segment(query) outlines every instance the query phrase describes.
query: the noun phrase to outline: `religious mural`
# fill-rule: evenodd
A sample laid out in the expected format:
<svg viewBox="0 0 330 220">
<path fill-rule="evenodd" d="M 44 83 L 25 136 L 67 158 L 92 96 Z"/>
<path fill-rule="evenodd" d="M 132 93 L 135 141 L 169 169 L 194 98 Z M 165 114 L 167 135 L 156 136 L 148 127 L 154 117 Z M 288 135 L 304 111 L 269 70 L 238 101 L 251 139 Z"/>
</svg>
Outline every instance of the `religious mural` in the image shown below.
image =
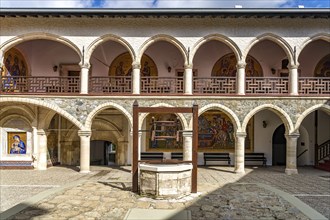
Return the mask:
<svg viewBox="0 0 330 220">
<path fill-rule="evenodd" d="M 24 57 L 19 50 L 15 49 L 16 48 L 11 48 L 10 50 L 5 53 L 4 60 L 4 65 L 1 72 L 1 76 L 3 77 L 2 82 L 2 86 L 3 90 L 11 90 L 16 88 L 17 78 L 15 77 L 22 76 L 26 76 L 28 75 L 27 64 Z"/>
<path fill-rule="evenodd" d="M 235 149 L 235 144 L 234 127 L 229 117 L 225 114 L 219 111 L 209 111 L 202 114 L 198 119 L 199 123 L 198 134 L 198 151 L 229 151 Z M 252 119 L 247 126 L 247 131 L 246 144 L 245 146 L 246 150 L 252 150 L 252 143 L 253 143 L 252 139 L 253 129 L 252 124 Z"/>
<path fill-rule="evenodd" d="M 131 76 L 132 72 L 132 60 L 131 56 L 128 52 L 124 52 L 126 53 L 121 54 L 114 59 L 110 66 L 109 71 L 109 76 Z M 158 72 L 157 67 L 153 60 L 147 55 L 143 54 L 141 62 L 141 76 L 157 76 Z"/>
<path fill-rule="evenodd" d="M 183 143 L 182 132 L 182 127 L 181 123 L 175 114 L 148 114 L 146 121 L 147 140 L 148 140 L 147 150 L 153 151 L 156 150 L 164 151 L 169 150 L 173 151 L 177 150 L 182 151 Z"/>
<path fill-rule="evenodd" d="M 314 76 L 317 77 L 330 77 L 330 54 L 328 54 L 319 61 L 314 71 Z"/>
<path fill-rule="evenodd" d="M 236 69 L 237 61 L 237 60 L 234 54 L 235 53 L 229 53 L 220 58 L 214 65 L 212 71 L 212 76 L 231 77 L 235 77 L 236 75 L 237 67 Z M 248 55 L 246 59 L 246 65 L 245 72 L 247 77 L 261 77 L 263 76 L 263 72 L 261 66 L 257 60 L 253 57 L 249 55 Z"/>
<path fill-rule="evenodd" d="M 10 154 L 26 154 L 26 146 L 27 136 L 26 132 L 9 132 L 7 133 L 8 143 L 8 147 L 7 147 L 9 155 Z"/>
</svg>

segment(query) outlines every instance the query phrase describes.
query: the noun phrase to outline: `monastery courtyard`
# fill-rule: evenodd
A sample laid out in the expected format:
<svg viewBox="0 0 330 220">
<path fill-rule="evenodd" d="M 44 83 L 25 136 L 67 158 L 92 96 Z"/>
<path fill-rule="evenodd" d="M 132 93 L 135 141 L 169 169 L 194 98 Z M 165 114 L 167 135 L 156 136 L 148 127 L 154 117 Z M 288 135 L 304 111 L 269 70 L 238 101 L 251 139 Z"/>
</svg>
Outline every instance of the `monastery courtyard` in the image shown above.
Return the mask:
<svg viewBox="0 0 330 220">
<path fill-rule="evenodd" d="M 178 199 L 157 200 L 140 196 L 131 192 L 131 167 L 110 167 L 92 166 L 90 174 L 80 174 L 75 167 L 54 166 L 45 171 L 29 170 L 1 170 L 1 219 L 126 219 L 253 219 L 330 219 L 330 173 L 309 167 L 299 167 L 299 175 L 286 175 L 283 167 L 246 167 L 246 174 L 233 174 L 234 167 L 211 166 L 198 168 L 198 193 Z M 170 210 L 177 215 L 170 217 L 163 210 Z"/>
</svg>

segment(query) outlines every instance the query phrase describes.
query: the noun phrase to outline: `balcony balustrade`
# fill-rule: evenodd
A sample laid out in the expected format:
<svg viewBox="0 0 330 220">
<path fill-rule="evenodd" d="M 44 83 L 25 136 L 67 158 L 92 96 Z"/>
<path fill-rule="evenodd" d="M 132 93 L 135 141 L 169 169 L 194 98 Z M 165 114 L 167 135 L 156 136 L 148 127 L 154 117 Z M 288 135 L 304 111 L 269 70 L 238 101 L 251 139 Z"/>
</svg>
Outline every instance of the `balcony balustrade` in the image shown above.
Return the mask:
<svg viewBox="0 0 330 220">
<path fill-rule="evenodd" d="M 141 94 L 180 94 L 184 93 L 184 82 L 183 77 L 156 77 L 153 76 L 149 77 L 141 77 Z"/>
<path fill-rule="evenodd" d="M 228 94 L 232 94 L 232 95 L 236 94 L 236 77 L 194 77 L 193 82 L 193 93 L 196 94 L 224 94 L 222 95 Z"/>
<path fill-rule="evenodd" d="M 131 94 L 132 92 L 132 77 L 130 76 L 105 76 L 107 77 L 91 76 L 89 82 L 89 93 L 92 94 Z"/>
<path fill-rule="evenodd" d="M 0 94 L 49 94 L 54 95 L 58 94 L 62 95 L 65 94 L 76 95 L 80 93 L 80 77 L 46 76 L 2 76 L 0 82 Z M 94 95 L 132 95 L 132 76 L 108 76 L 104 77 L 92 76 L 89 79 L 89 94 Z M 246 77 L 246 95 L 260 95 L 265 94 L 270 96 L 276 95 L 289 96 L 289 81 L 288 77 Z M 236 95 L 236 77 L 193 77 L 193 95 Z M 159 95 L 163 94 L 170 95 L 184 94 L 184 81 L 183 77 L 141 77 L 140 84 L 140 94 L 147 95 Z M 298 82 L 300 96 L 330 96 L 330 77 L 299 77 Z"/>
<path fill-rule="evenodd" d="M 317 77 L 300 77 L 299 80 L 299 94 L 302 95 L 330 95 L 330 77 L 321 77 L 323 78 Z"/>
<path fill-rule="evenodd" d="M 18 93 L 43 94 L 47 93 L 60 94 L 64 93 L 73 94 L 79 94 L 80 90 L 80 77 L 65 77 L 53 76 L 49 77 L 39 76 L 1 76 L 0 91 L 2 93 L 14 93 L 12 94 Z"/>
<path fill-rule="evenodd" d="M 246 77 L 246 91 L 245 93 L 250 95 L 259 94 L 282 95 L 287 95 L 288 93 L 288 89 L 289 81 L 287 77 Z"/>
</svg>

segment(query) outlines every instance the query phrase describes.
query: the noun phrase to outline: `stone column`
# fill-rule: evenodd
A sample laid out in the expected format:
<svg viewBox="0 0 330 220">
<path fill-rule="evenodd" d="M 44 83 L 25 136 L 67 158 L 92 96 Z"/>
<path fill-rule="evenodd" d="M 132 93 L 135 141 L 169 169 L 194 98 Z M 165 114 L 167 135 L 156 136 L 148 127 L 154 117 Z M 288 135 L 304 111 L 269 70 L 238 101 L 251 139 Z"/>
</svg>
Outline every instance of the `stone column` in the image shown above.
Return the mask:
<svg viewBox="0 0 330 220">
<path fill-rule="evenodd" d="M 290 65 L 289 76 L 289 94 L 292 95 L 299 95 L 299 91 L 298 76 L 298 66 L 300 65 L 292 65 L 291 67 Z"/>
<path fill-rule="evenodd" d="M 238 62 L 236 66 L 237 68 L 236 85 L 236 91 L 238 95 L 245 95 L 245 71 L 246 63 L 241 61 L 239 62 Z"/>
<path fill-rule="evenodd" d="M 126 156 L 128 143 L 124 138 L 120 138 L 118 141 L 118 145 L 116 151 L 116 164 L 119 165 L 125 165 L 126 163 Z"/>
<path fill-rule="evenodd" d="M 184 77 L 184 94 L 191 95 L 193 94 L 193 69 L 192 65 L 187 65 L 185 66 Z"/>
<path fill-rule="evenodd" d="M 142 140 L 142 135 L 143 133 L 142 132 L 138 132 L 138 160 L 142 159 L 141 158 L 140 154 L 141 155 Z"/>
<path fill-rule="evenodd" d="M 80 136 L 80 173 L 89 173 L 90 171 L 90 143 L 91 131 L 79 130 L 78 132 L 78 136 Z"/>
<path fill-rule="evenodd" d="M 140 83 L 141 79 L 140 75 L 141 76 L 140 72 L 141 66 L 140 64 L 132 64 L 132 93 L 135 94 L 140 94 Z"/>
<path fill-rule="evenodd" d="M 297 165 L 297 141 L 300 135 L 296 133 L 292 134 L 285 135 L 287 143 L 286 150 L 286 166 L 285 173 L 289 175 L 294 174 L 298 174 Z"/>
<path fill-rule="evenodd" d="M 88 64 L 84 64 L 82 65 L 81 65 L 80 82 L 80 94 L 88 94 L 89 75 L 89 69 L 90 65 Z"/>
<path fill-rule="evenodd" d="M 192 132 L 190 132 L 184 131 L 183 134 L 183 160 L 186 161 L 192 161 L 192 147 L 193 149 L 192 143 L 193 139 L 192 138 Z"/>
<path fill-rule="evenodd" d="M 39 144 L 38 150 L 39 149 L 37 161 L 37 169 L 40 170 L 47 170 L 47 136 L 44 130 L 38 130 L 37 133 Z"/>
<path fill-rule="evenodd" d="M 245 146 L 245 141 L 246 133 L 244 132 L 236 132 L 235 136 L 236 140 L 235 153 L 235 173 L 245 173 L 245 169 L 244 171 L 245 166 L 244 162 Z"/>
</svg>

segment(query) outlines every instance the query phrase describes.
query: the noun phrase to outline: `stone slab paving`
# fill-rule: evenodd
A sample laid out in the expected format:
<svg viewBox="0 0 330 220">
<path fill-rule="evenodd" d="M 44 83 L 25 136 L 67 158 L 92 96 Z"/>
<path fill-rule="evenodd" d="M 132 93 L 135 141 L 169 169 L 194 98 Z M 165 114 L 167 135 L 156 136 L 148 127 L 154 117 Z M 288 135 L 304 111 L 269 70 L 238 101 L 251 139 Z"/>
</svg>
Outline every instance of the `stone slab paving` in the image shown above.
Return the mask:
<svg viewBox="0 0 330 220">
<path fill-rule="evenodd" d="M 130 167 L 111 168 L 93 167 L 93 174 L 85 174 L 83 182 L 53 194 L 11 217 L 11 219 L 123 219 L 128 211 L 132 209 L 174 209 L 189 210 L 193 219 L 310 219 L 305 215 L 299 209 L 277 194 L 262 187 L 261 183 L 280 189 L 291 194 L 296 194 L 307 199 L 302 194 L 313 195 L 313 198 L 317 195 L 322 195 L 325 205 L 318 211 L 329 218 L 330 209 L 326 199 L 330 196 L 330 181 L 322 177 L 330 174 L 310 168 L 304 168 L 299 175 L 288 176 L 284 174 L 284 168 L 246 168 L 246 174 L 234 174 L 232 167 L 215 167 L 200 167 L 198 171 L 198 190 L 202 194 L 195 194 L 177 199 L 160 200 L 142 197 L 131 192 L 131 178 Z M 304 201 L 310 206 L 317 206 L 316 201 L 312 199 Z M 60 170 L 62 168 L 54 168 Z"/>
<path fill-rule="evenodd" d="M 77 180 L 85 176 L 79 173 L 77 168 L 73 167 L 63 167 L 50 167 L 47 171 L 29 170 L 0 170 L 0 212 L 1 212 L 35 195 L 48 189 L 57 188 L 62 186 L 67 183 Z"/>
</svg>

